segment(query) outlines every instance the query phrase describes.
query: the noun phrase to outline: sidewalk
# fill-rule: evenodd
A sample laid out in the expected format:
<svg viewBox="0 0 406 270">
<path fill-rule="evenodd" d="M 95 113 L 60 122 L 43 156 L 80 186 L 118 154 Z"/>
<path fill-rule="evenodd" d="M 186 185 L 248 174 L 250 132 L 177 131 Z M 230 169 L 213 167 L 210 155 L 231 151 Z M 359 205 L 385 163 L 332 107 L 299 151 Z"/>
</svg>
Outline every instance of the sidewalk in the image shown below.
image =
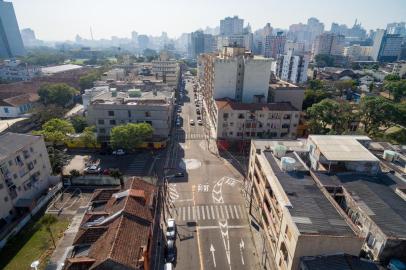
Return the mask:
<svg viewBox="0 0 406 270">
<path fill-rule="evenodd" d="M 77 210 L 77 212 L 73 218 L 71 223 L 68 228 L 64 233 L 64 236 L 60 240 L 58 244 L 51 257 L 46 270 L 61 270 L 64 262 L 68 253 L 71 249 L 74 240 L 77 232 L 79 228 L 84 215 L 86 213 L 87 207 L 82 207 Z"/>
</svg>

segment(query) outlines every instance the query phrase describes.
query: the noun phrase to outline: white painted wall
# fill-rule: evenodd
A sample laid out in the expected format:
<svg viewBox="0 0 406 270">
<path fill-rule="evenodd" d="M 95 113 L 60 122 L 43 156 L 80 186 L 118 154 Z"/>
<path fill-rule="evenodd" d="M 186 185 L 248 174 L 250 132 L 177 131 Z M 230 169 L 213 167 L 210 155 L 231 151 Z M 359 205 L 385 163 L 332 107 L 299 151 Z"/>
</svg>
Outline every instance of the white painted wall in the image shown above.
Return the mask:
<svg viewBox="0 0 406 270">
<path fill-rule="evenodd" d="M 226 97 L 230 98 L 235 99 L 236 88 L 237 82 L 237 72 L 238 64 L 237 60 L 231 59 L 233 60 L 217 60 L 214 65 L 214 84 L 213 95 L 214 99 L 226 98 Z"/>
<path fill-rule="evenodd" d="M 254 95 L 264 95 L 264 101 L 267 100 L 271 70 L 272 62 L 271 60 L 261 59 L 246 59 L 245 62 L 244 78 L 243 89 L 243 93 L 242 102 L 247 103 L 254 102 Z"/>
</svg>

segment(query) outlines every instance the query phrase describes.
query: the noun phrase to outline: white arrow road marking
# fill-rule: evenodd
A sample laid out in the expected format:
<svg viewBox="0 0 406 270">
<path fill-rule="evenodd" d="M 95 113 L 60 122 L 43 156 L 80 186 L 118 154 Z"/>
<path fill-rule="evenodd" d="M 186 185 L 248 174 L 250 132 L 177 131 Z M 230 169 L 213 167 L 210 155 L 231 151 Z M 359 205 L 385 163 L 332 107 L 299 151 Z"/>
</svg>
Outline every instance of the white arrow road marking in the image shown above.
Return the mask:
<svg viewBox="0 0 406 270">
<path fill-rule="evenodd" d="M 227 259 L 229 266 L 231 270 L 230 257 L 230 249 L 228 227 L 227 220 L 225 220 L 223 224 L 220 220 L 219 222 L 220 230 L 222 238 L 226 253 Z"/>
<path fill-rule="evenodd" d="M 210 251 L 212 254 L 213 261 L 214 267 L 215 268 L 216 268 L 216 264 L 215 255 L 214 254 L 215 250 L 212 244 L 211 243 Z"/>
<path fill-rule="evenodd" d="M 243 240 L 241 237 L 241 241 L 239 245 L 240 249 L 241 260 L 243 265 L 244 265 L 243 250 L 245 247 L 245 245 Z"/>
</svg>

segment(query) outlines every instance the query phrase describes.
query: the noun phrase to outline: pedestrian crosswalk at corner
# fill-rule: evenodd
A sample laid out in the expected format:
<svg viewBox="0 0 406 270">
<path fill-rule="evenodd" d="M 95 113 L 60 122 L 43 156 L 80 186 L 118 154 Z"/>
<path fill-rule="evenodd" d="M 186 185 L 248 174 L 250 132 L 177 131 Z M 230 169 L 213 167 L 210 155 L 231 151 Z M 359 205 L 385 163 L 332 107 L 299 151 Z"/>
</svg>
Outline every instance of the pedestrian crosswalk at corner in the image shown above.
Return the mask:
<svg viewBox="0 0 406 270">
<path fill-rule="evenodd" d="M 244 219 L 244 206 L 237 204 L 216 204 L 214 205 L 192 205 L 177 207 L 171 210 L 174 217 L 177 221 L 187 221 L 210 220 L 214 220 L 225 219 L 229 220 L 238 219 Z"/>
</svg>

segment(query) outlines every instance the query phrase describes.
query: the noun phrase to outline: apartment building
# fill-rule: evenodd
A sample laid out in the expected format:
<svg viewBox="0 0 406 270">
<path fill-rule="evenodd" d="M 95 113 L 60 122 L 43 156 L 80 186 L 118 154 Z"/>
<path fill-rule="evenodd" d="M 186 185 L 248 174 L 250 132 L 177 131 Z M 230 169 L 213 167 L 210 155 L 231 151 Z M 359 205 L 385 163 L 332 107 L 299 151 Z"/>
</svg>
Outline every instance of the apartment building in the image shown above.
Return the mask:
<svg viewBox="0 0 406 270">
<path fill-rule="evenodd" d="M 248 178 L 252 188 L 252 196 L 251 210 L 270 240 L 269 248 L 273 257 L 278 258 L 278 252 L 284 254 L 280 241 L 283 236 L 284 222 L 278 229 L 272 226 L 284 218 L 289 218 L 295 212 L 293 219 L 299 231 L 303 234 L 300 227 L 306 224 L 306 230 L 312 234 L 314 241 L 324 229 L 329 236 L 323 236 L 323 242 L 315 242 L 303 252 L 298 252 L 297 248 L 306 247 L 305 243 L 298 242 L 292 252 L 287 247 L 287 256 L 294 253 L 293 257 L 324 256 L 341 253 L 346 253 L 351 255 L 368 257 L 385 265 L 394 258 L 406 261 L 406 184 L 395 174 L 382 172 L 383 163 L 369 150 L 372 143 L 370 138 L 363 136 L 309 135 L 308 140 L 277 141 L 263 140 L 252 140 Z M 322 219 L 325 224 L 319 223 L 318 217 Z M 349 247 L 354 248 L 351 253 L 347 251 Z M 339 234 L 339 238 L 330 237 Z M 293 264 L 291 269 L 298 269 Z M 299 236 L 298 240 L 306 239 Z M 322 230 L 316 230 L 321 225 Z M 271 249 L 278 246 L 281 249 Z M 344 244 L 349 246 L 335 246 Z M 275 244 L 272 240 L 278 239 Z M 349 231 L 343 230 L 345 226 Z M 287 215 L 287 210 L 291 215 Z M 351 231 L 352 235 L 347 234 Z"/>
<path fill-rule="evenodd" d="M 36 102 L 40 99 L 38 95 L 33 93 L 28 93 L 30 94 L 25 94 L 15 95 L 2 99 L 0 97 L 0 118 L 15 118 L 27 113 L 34 107 Z"/>
<path fill-rule="evenodd" d="M 19 60 L 5 60 L 2 65 L 1 63 L 0 66 L 0 80 L 12 82 L 17 81 L 28 81 L 32 79 L 41 75 L 41 68 L 36 66 L 32 66 L 26 63 L 23 63 Z"/>
<path fill-rule="evenodd" d="M 12 218 L 21 213 L 28 211 L 35 206 L 37 199 L 49 188 L 49 177 L 51 173 L 51 167 L 48 155 L 43 138 L 40 136 L 12 133 L 0 134 L 0 198 L 1 202 L 0 211 L 0 223 L 6 222 L 10 222 Z"/>
<path fill-rule="evenodd" d="M 275 35 L 269 35 L 265 36 L 264 51 L 264 56 L 268 58 L 272 58 L 276 59 L 276 57 L 280 54 L 284 54 L 285 50 L 285 46 L 287 38 L 286 35 L 285 36 L 283 32 L 277 32 L 277 34 Z"/>
<path fill-rule="evenodd" d="M 302 110 L 302 104 L 303 104 L 305 88 L 276 78 L 272 78 L 269 85 L 268 102 L 271 103 L 287 102 L 291 103 L 293 107 L 300 111 Z"/>
<path fill-rule="evenodd" d="M 366 61 L 371 59 L 372 50 L 372 46 L 363 46 L 356 44 L 344 48 L 344 56 L 348 57 L 350 61 Z"/>
<path fill-rule="evenodd" d="M 133 177 L 126 181 L 126 185 L 121 188 L 101 189 L 95 191 L 90 201 L 90 205 L 83 219 L 80 227 L 73 242 L 72 248 L 68 250 L 67 257 L 62 269 L 69 270 L 108 269 L 125 270 L 150 269 L 150 265 L 153 254 L 152 245 L 152 237 L 155 225 L 160 224 L 155 222 L 156 193 L 154 185 L 146 182 L 141 179 Z"/>
<path fill-rule="evenodd" d="M 338 56 L 343 54 L 344 50 L 345 37 L 342 35 L 338 35 L 330 33 L 324 33 L 322 34 L 317 36 L 313 44 L 312 53 L 314 58 L 317 55 L 327 55 Z"/>
<path fill-rule="evenodd" d="M 403 37 L 398 34 L 388 34 L 386 30 L 378 29 L 375 34 L 371 56 L 374 61 L 389 62 L 394 62 L 398 60 L 400 56 L 401 52 L 401 48 L 403 40 Z"/>
<path fill-rule="evenodd" d="M 87 109 L 87 120 L 90 125 L 95 125 L 99 139 L 103 141 L 108 141 L 111 129 L 117 125 L 129 123 L 150 123 L 154 130 L 153 136 L 167 138 L 171 127 L 174 104 L 174 91 L 146 91 L 134 90 L 135 93 L 130 93 L 133 91 L 121 92 L 113 90 L 103 91 L 99 94 L 92 97 Z"/>
<path fill-rule="evenodd" d="M 296 131 L 299 120 L 299 111 L 289 103 L 241 103 L 226 99 L 216 99 L 214 126 L 216 131 L 216 139 L 221 140 L 249 140 L 253 138 L 296 138 Z"/>
<path fill-rule="evenodd" d="M 302 53 L 297 53 L 293 50 L 289 50 L 286 54 L 279 55 L 277 59 L 276 70 L 276 74 L 281 80 L 286 81 L 297 84 L 301 84 L 307 82 L 307 71 L 310 58 L 310 55 Z"/>
<path fill-rule="evenodd" d="M 251 140 L 251 146 L 248 173 L 248 193 L 250 213 L 259 224 L 265 250 L 262 261 L 274 261 L 276 269 L 299 269 L 302 257 L 342 253 L 358 256 L 360 252 L 364 239 L 357 234 L 357 228 L 340 212 L 340 208 L 331 204 L 328 197 L 317 185 L 311 176 L 309 168 L 302 159 L 307 150 L 306 142 L 301 140 Z M 275 269 L 269 265 L 267 269 Z"/>
<path fill-rule="evenodd" d="M 177 87 L 179 82 L 180 76 L 180 67 L 179 63 L 175 60 L 165 59 L 162 59 L 158 60 L 153 60 L 152 63 L 152 74 L 156 76 L 156 78 L 161 80 L 169 86 L 172 87 Z"/>
<path fill-rule="evenodd" d="M 400 62 L 396 62 L 393 67 L 392 74 L 395 74 L 402 78 L 405 76 L 406 72 L 406 61 L 398 61 Z"/>
</svg>

